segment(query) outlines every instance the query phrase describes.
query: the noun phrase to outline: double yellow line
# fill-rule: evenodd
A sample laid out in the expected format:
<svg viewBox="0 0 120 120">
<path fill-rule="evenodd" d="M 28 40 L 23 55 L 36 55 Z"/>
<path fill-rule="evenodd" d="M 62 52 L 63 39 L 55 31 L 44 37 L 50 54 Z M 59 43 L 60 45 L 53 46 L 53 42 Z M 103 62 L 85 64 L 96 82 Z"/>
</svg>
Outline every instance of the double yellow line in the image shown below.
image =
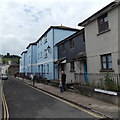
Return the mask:
<svg viewBox="0 0 120 120">
<path fill-rule="evenodd" d="M 2 84 L 1 88 L 2 86 L 1 91 L 2 89 L 1 96 L 2 100 L 3 112 L 3 120 L 8 120 L 9 118 L 9 113 L 7 104 L 4 93 L 3 88 L 3 86 L 4 82 L 2 80 Z"/>
</svg>

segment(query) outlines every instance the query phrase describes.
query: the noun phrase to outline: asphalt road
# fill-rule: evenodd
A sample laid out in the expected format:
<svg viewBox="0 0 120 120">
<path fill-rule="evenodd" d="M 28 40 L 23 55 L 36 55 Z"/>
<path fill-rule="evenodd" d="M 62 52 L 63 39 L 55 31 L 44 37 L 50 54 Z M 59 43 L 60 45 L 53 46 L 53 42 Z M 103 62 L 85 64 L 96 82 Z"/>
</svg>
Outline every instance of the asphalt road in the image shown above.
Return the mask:
<svg viewBox="0 0 120 120">
<path fill-rule="evenodd" d="M 9 78 L 9 79 L 4 81 L 4 92 L 8 106 L 8 107 L 10 118 L 94 118 L 94 117 L 87 113 L 79 110 L 63 102 L 52 97 L 34 89 L 24 84 L 19 81 L 18 81 L 14 78 Z"/>
</svg>

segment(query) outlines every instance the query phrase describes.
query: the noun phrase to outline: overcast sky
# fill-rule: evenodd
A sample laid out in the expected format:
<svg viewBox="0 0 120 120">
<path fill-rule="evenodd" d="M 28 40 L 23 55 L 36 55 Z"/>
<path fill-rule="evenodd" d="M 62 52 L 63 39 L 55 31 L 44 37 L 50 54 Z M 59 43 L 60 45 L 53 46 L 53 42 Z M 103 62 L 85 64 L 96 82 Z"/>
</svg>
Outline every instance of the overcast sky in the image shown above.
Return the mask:
<svg viewBox="0 0 120 120">
<path fill-rule="evenodd" d="M 85 19 L 102 8 L 114 0 L 0 0 L 0 54 L 5 54 L 9 52 L 9 53 L 13 54 L 20 55 L 21 52 L 26 49 L 26 46 L 31 42 L 33 42 L 37 40 L 50 26 L 57 25 L 63 25 L 76 28 L 81 28 L 77 26 L 77 25 Z"/>
</svg>

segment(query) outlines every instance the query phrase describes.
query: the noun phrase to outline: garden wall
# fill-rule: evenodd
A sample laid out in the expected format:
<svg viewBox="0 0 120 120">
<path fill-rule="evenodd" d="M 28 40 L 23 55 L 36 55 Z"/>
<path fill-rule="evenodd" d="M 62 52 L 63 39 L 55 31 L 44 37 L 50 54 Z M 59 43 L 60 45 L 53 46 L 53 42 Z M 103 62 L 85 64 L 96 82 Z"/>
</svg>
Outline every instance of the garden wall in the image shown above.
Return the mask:
<svg viewBox="0 0 120 120">
<path fill-rule="evenodd" d="M 95 98 L 101 100 L 105 102 L 111 103 L 117 105 L 119 105 L 120 107 L 120 101 L 119 103 L 120 99 L 120 93 L 118 92 L 107 91 L 98 89 L 96 89 L 84 86 L 78 85 L 74 85 L 73 88 L 74 92 L 79 93 L 83 95 Z"/>
</svg>

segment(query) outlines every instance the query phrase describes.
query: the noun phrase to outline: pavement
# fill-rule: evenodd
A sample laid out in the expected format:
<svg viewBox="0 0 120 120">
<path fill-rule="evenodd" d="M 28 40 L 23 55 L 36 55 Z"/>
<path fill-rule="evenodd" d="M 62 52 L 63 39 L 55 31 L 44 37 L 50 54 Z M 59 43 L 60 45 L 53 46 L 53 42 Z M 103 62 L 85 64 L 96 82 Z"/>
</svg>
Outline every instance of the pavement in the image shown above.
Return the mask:
<svg viewBox="0 0 120 120">
<path fill-rule="evenodd" d="M 61 94 L 59 88 L 47 85 L 40 83 L 35 83 L 35 87 L 37 87 L 37 88 L 50 93 L 54 95 L 69 101 L 80 106 L 82 106 L 86 108 L 91 110 L 92 111 L 102 115 L 103 116 L 109 117 L 111 118 L 115 118 L 119 119 L 120 118 L 119 113 L 120 111 L 118 110 L 120 110 L 118 106 L 113 104 L 107 103 L 94 98 L 89 97 L 76 93 L 70 91 L 66 91 L 62 93 Z M 30 85 L 32 85 L 32 81 L 31 80 L 19 78 L 20 81 L 21 79 L 21 81 L 26 83 Z"/>
<path fill-rule="evenodd" d="M 83 110 L 79 107 L 72 106 L 72 105 L 70 102 L 69 104 L 63 100 L 58 99 L 58 98 L 37 89 L 33 89 L 33 87 L 28 86 L 30 85 L 23 84 L 23 82 L 18 81 L 14 78 L 11 78 L 11 76 L 8 80 L 4 81 L 3 89 L 4 93 L 6 99 L 10 117 L 8 118 L 13 119 L 22 118 L 20 119 L 27 118 L 33 118 L 31 119 L 38 118 L 64 118 L 68 120 L 67 118 L 82 118 L 82 120 L 86 120 L 86 118 L 90 118 L 93 120 L 95 119 L 96 120 L 96 114 L 92 115 L 94 114 L 90 112 L 87 111 L 89 110 Z"/>
<path fill-rule="evenodd" d="M 0 79 L 0 119 L 2 119 L 2 100 L 1 96 L 2 90 L 2 86 L 1 82 L 2 84 L 2 79 Z"/>
</svg>

